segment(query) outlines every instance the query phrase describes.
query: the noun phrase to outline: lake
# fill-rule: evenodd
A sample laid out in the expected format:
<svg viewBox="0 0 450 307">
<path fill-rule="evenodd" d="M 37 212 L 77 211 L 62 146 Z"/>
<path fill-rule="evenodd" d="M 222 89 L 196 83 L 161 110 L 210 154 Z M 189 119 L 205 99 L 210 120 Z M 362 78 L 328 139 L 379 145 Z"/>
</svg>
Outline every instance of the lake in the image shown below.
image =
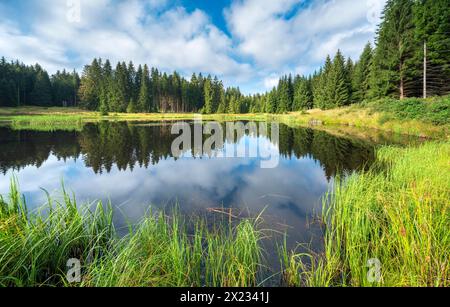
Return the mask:
<svg viewBox="0 0 450 307">
<path fill-rule="evenodd" d="M 287 232 L 288 247 L 293 248 L 299 243 L 309 243 L 313 249 L 320 250 L 322 233 L 321 225 L 315 218 L 321 209 L 322 198 L 333 185 L 336 175 L 344 176 L 370 166 L 374 159 L 374 143 L 347 137 L 338 137 L 322 131 L 305 128 L 293 128 L 279 124 L 279 136 L 276 141 L 268 134 L 246 132 L 238 138 L 225 139 L 223 146 L 213 147 L 212 151 L 200 153 L 194 148 L 185 151 L 181 157 L 174 157 L 171 148 L 173 141 L 178 137 L 170 132 L 174 122 L 147 123 L 137 122 L 102 122 L 95 124 L 86 124 L 81 131 L 66 131 L 44 132 L 23 130 L 16 131 L 6 127 L 0 127 L 0 194 L 7 195 L 12 175 L 17 176 L 21 189 L 30 208 L 37 208 L 46 202 L 46 190 L 54 197 L 60 197 L 63 181 L 66 190 L 74 192 L 79 204 L 93 202 L 97 200 L 111 201 L 115 211 L 115 226 L 126 234 L 128 224 L 138 222 L 150 207 L 170 209 L 177 205 L 179 211 L 186 215 L 223 215 L 222 211 L 241 217 L 255 216 L 263 212 L 263 228 L 274 230 L 273 237 Z M 230 148 L 237 149 L 256 144 L 271 147 L 279 162 L 275 168 L 261 168 L 260 157 L 225 158 L 219 157 L 221 152 Z M 268 240 L 271 250 L 275 249 L 274 240 Z M 383 138 L 383 143 L 392 142 Z"/>
</svg>

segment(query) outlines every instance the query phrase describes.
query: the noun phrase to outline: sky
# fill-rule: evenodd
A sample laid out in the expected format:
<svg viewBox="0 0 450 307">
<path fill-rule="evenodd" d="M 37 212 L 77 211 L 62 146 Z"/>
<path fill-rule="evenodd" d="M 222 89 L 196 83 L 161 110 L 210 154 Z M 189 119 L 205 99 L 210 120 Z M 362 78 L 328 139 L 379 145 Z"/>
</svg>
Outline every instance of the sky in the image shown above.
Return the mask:
<svg viewBox="0 0 450 307">
<path fill-rule="evenodd" d="M 239 86 L 245 94 L 267 91 L 275 86 L 280 76 L 287 73 L 307 75 L 320 68 L 328 54 L 334 55 L 339 48 L 347 56 L 357 60 L 365 44 L 373 41 L 382 10 L 386 0 L 0 0 L 0 55 L 12 60 L 18 59 L 26 64 L 40 64 L 51 73 L 64 68 L 69 70 L 76 69 L 81 72 L 84 65 L 90 63 L 94 57 L 109 58 L 112 62 L 132 60 L 136 65 L 145 63 L 166 72 L 177 71 L 189 79 L 193 72 L 216 75 L 228 86 Z"/>
</svg>

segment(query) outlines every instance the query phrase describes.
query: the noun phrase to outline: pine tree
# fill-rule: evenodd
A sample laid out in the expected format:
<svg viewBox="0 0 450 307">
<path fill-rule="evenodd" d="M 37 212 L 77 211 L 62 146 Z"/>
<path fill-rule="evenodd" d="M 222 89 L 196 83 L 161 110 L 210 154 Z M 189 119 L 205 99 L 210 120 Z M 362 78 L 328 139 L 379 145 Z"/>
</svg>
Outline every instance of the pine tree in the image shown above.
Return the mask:
<svg viewBox="0 0 450 307">
<path fill-rule="evenodd" d="M 314 93 L 314 106 L 318 108 L 325 109 L 332 107 L 333 104 L 331 95 L 328 89 L 329 85 L 330 75 L 333 68 L 333 64 L 331 60 L 330 56 L 327 56 L 324 67 L 323 67 L 315 78 L 313 87 Z"/>
<path fill-rule="evenodd" d="M 339 49 L 332 63 L 332 69 L 328 77 L 326 90 L 330 98 L 326 107 L 327 108 L 340 107 L 349 104 L 349 92 L 348 79 L 347 72 L 345 66 L 345 60 L 340 50 Z"/>
<path fill-rule="evenodd" d="M 139 94 L 139 98 L 137 104 L 137 110 L 140 112 L 147 112 L 154 111 L 154 110 L 151 105 L 150 87 L 149 70 L 148 66 L 144 64 L 144 66 L 140 80 L 141 80 L 141 85 Z"/>
<path fill-rule="evenodd" d="M 290 93 L 290 88 L 289 81 L 288 77 L 283 77 L 280 81 L 277 89 L 278 95 L 278 101 L 277 108 L 276 112 L 280 114 L 285 113 L 289 111 L 290 99 L 291 94 Z"/>
<path fill-rule="evenodd" d="M 355 67 L 353 78 L 353 87 L 354 91 L 352 97 L 353 97 L 352 101 L 357 103 L 362 101 L 368 98 L 369 86 L 369 81 L 372 58 L 373 51 L 370 43 L 367 43 L 361 56 Z"/>
<path fill-rule="evenodd" d="M 52 103 L 52 91 L 50 79 L 47 72 L 42 69 L 39 65 L 35 66 L 36 73 L 36 77 L 33 89 L 30 95 L 30 100 L 33 105 L 42 106 L 50 106 Z"/>
<path fill-rule="evenodd" d="M 418 81 L 415 85 L 416 91 L 413 93 L 417 96 L 423 96 L 423 72 L 424 48 L 426 43 L 427 55 L 427 96 L 438 95 L 444 95 L 450 93 L 450 4 L 448 0 L 422 0 L 415 2 L 414 9 L 415 40 L 418 47 L 414 56 L 413 79 Z"/>
<path fill-rule="evenodd" d="M 383 12 L 383 19 L 378 31 L 377 46 L 373 61 L 370 80 L 370 85 L 371 89 L 370 96 L 375 98 L 389 96 L 399 97 L 401 99 L 407 96 L 409 90 L 408 85 L 413 71 L 410 66 L 410 60 L 414 55 L 416 46 L 414 42 L 413 5 L 413 0 L 388 0 Z"/>
<path fill-rule="evenodd" d="M 101 60 L 94 59 L 91 65 L 85 66 L 81 80 L 80 89 L 79 87 L 80 105 L 82 107 L 91 110 L 97 110 L 99 106 L 99 98 L 101 90 L 102 70 L 101 64 Z"/>
<path fill-rule="evenodd" d="M 309 80 L 305 79 L 306 78 L 302 78 L 297 82 L 299 83 L 295 91 L 293 109 L 293 111 L 299 111 L 309 109 L 313 108 L 312 107 L 313 102 L 312 99 L 312 94 Z"/>
<path fill-rule="evenodd" d="M 227 107 L 226 97 L 224 88 L 222 82 L 220 82 L 219 89 L 219 105 L 217 111 L 218 114 L 222 114 L 226 113 Z"/>
<path fill-rule="evenodd" d="M 205 102 L 203 110 L 204 115 L 205 114 L 212 114 L 213 112 L 213 108 L 214 92 L 211 76 L 210 76 L 205 80 L 204 87 L 204 92 Z"/>
</svg>

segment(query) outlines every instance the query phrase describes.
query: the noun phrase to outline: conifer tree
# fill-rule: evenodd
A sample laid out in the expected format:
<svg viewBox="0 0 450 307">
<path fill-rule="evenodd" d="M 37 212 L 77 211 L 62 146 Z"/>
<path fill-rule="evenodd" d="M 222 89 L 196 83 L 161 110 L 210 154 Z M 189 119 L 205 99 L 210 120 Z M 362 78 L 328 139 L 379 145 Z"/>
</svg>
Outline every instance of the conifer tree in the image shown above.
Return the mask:
<svg viewBox="0 0 450 307">
<path fill-rule="evenodd" d="M 402 99 L 408 95 L 408 82 L 411 77 L 412 72 L 410 60 L 414 55 L 414 51 L 417 46 L 414 41 L 413 4 L 413 0 L 388 0 L 383 12 L 383 19 L 378 30 L 377 45 L 370 77 L 371 97 L 378 98 L 378 97 L 393 96 Z"/>
<path fill-rule="evenodd" d="M 211 114 L 213 113 L 213 109 L 214 91 L 211 76 L 210 76 L 205 80 L 204 87 L 204 92 L 205 102 L 203 110 L 204 115 L 205 114 Z"/>
<path fill-rule="evenodd" d="M 47 72 L 42 69 L 39 65 L 35 66 L 36 73 L 36 77 L 33 89 L 30 95 L 30 100 L 33 105 L 42 106 L 50 106 L 52 103 L 52 92 L 50 79 Z"/>
<path fill-rule="evenodd" d="M 306 78 L 302 78 L 298 81 L 299 83 L 295 92 L 294 98 L 293 111 L 298 111 L 302 110 L 311 109 L 313 103 L 312 98 L 312 94 L 309 80 L 305 79 Z"/>
<path fill-rule="evenodd" d="M 362 54 L 361 54 L 360 58 L 355 67 L 353 78 L 353 87 L 354 91 L 352 97 L 353 97 L 352 101 L 357 103 L 362 101 L 368 98 L 369 84 L 369 79 L 372 60 L 372 48 L 370 43 L 367 43 Z"/>
<path fill-rule="evenodd" d="M 330 98 L 326 106 L 326 108 L 340 107 L 349 104 L 349 92 L 348 79 L 347 72 L 345 66 L 345 60 L 340 50 L 339 49 L 332 63 L 332 69 L 328 77 L 326 90 Z"/>
<path fill-rule="evenodd" d="M 151 105 L 150 88 L 149 69 L 147 65 L 144 65 L 144 66 L 140 80 L 141 80 L 141 84 L 138 101 L 137 104 L 137 110 L 140 112 L 145 112 L 156 111 L 152 107 Z"/>
</svg>

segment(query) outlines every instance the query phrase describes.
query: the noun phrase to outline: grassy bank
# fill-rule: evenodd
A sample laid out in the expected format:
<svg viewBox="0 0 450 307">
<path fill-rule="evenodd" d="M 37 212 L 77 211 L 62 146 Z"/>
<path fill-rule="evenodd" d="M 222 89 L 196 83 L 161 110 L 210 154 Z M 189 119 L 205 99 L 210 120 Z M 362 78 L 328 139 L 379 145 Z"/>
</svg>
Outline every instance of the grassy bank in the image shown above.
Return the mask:
<svg viewBox="0 0 450 307">
<path fill-rule="evenodd" d="M 223 114 L 203 115 L 203 120 L 215 120 L 224 121 L 228 120 L 279 121 L 291 125 L 308 126 L 312 124 L 318 126 L 347 126 L 363 128 L 369 128 L 392 133 L 440 139 L 448 139 L 450 134 L 450 96 L 425 99 L 418 99 L 414 98 L 402 100 L 386 99 L 358 104 L 331 110 L 313 110 L 283 114 Z M 0 122 L 10 123 L 15 129 L 67 130 L 80 129 L 83 123 L 103 120 L 120 121 L 153 121 L 176 120 L 191 120 L 195 118 L 195 114 L 156 113 L 152 114 L 139 114 L 111 113 L 107 116 L 102 116 L 97 112 L 84 111 L 74 108 L 55 108 L 21 107 L 19 108 L 0 108 Z"/>
<path fill-rule="evenodd" d="M 212 229 L 207 228 L 203 220 L 196 221 L 195 231 L 190 236 L 182 218 L 176 213 L 167 216 L 162 213 L 155 214 L 149 213 L 136 228 L 122 239 L 117 235 L 112 222 L 112 209 L 99 203 L 91 211 L 86 207 L 77 207 L 76 202 L 65 193 L 62 203 L 50 199 L 48 204 L 37 212 L 27 212 L 27 207 L 17 188 L 17 184 L 13 182 L 8 200 L 0 200 L 0 286 L 176 286 L 254 286 L 257 282 L 257 274 L 260 268 L 261 252 L 259 245 L 261 234 L 256 229 L 255 221 L 244 220 L 235 226 L 223 226 Z M 70 284 L 66 280 L 67 261 L 72 258 L 80 259 L 82 266 L 82 278 L 80 283 Z"/>
<path fill-rule="evenodd" d="M 321 110 L 317 109 L 299 113 L 292 113 L 285 115 L 277 115 L 278 119 L 286 124 L 295 125 L 305 125 L 312 124 L 322 126 L 337 126 L 342 125 L 363 128 L 369 128 L 399 134 L 438 139 L 448 139 L 450 135 L 450 96 L 425 99 L 421 99 L 413 98 L 401 100 L 389 99 L 390 98 L 329 110 Z"/>
<path fill-rule="evenodd" d="M 376 170 L 354 175 L 341 184 L 337 184 L 333 193 L 325 204 L 322 219 L 326 225 L 325 240 L 325 252 L 321 255 L 305 255 L 285 252 L 283 260 L 286 271 L 285 275 L 290 285 L 327 286 L 450 286 L 450 143 L 428 143 L 418 148 L 399 149 L 386 147 L 378 151 Z M 375 278 L 376 264 L 379 260 L 379 281 L 372 282 L 367 277 L 369 267 L 372 266 Z M 306 260 L 313 259 L 313 265 L 305 265 Z"/>
<path fill-rule="evenodd" d="M 188 225 L 196 225 L 189 231 L 184 219 L 177 214 L 150 213 L 124 237 L 118 236 L 112 222 L 112 209 L 99 203 L 90 210 L 86 207 L 78 207 L 75 201 L 66 194 L 61 202 L 49 199 L 48 204 L 39 211 L 29 212 L 18 190 L 16 182 L 12 182 L 10 195 L 0 201 L 0 286 L 255 286 L 261 282 L 260 272 L 265 266 L 261 241 L 264 235 L 258 230 L 258 220 L 242 220 L 233 226 L 206 227 L 206 220 L 200 218 Z M 403 148 L 384 147 L 378 151 L 377 162 L 371 171 L 355 174 L 337 183 L 331 195 L 325 198 L 323 216 L 319 219 L 324 226 L 324 249 L 322 254 L 300 254 L 281 248 L 280 256 L 281 272 L 280 285 L 301 286 L 450 286 L 450 168 L 450 143 L 427 143 L 419 147 Z M 66 281 L 67 261 L 70 257 L 80 259 L 82 264 L 82 281 L 71 285 Z M 367 278 L 376 263 L 380 264 L 379 276 L 372 270 L 374 281 Z"/>
</svg>

